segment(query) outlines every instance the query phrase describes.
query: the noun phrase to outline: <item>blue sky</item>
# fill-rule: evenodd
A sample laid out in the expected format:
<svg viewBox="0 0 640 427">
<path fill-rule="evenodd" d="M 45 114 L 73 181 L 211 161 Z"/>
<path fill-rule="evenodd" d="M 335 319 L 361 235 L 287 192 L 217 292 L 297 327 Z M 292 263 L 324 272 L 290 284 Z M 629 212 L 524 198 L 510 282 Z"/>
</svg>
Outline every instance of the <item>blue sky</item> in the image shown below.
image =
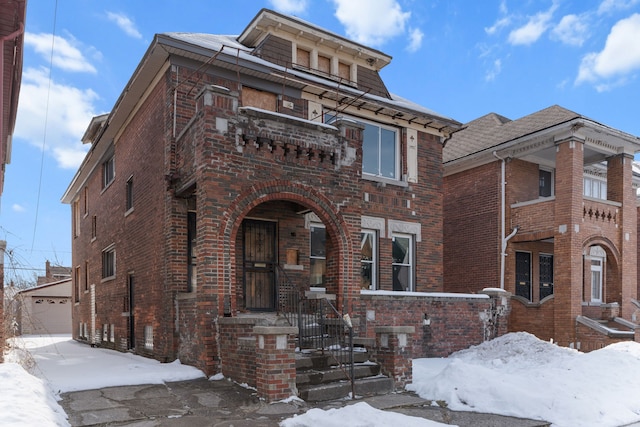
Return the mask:
<svg viewBox="0 0 640 427">
<path fill-rule="evenodd" d="M 34 273 L 43 274 L 45 261 L 71 266 L 70 207 L 59 202 L 88 148 L 79 142 L 92 116 L 109 112 L 157 32 L 199 32 L 219 34 L 239 34 L 263 6 L 293 15 L 391 55 L 394 60 L 380 72 L 390 91 L 464 123 L 493 111 L 514 120 L 555 103 L 633 135 L 640 135 L 640 110 L 636 104 L 640 93 L 640 0 L 293 0 L 238 0 L 231 2 L 204 0 L 110 0 L 30 0 L 27 9 L 23 78 L 11 162 L 7 167 L 0 209 L 0 239 L 6 239 L 9 255 L 6 259 L 5 281 L 33 278 Z"/>
</svg>

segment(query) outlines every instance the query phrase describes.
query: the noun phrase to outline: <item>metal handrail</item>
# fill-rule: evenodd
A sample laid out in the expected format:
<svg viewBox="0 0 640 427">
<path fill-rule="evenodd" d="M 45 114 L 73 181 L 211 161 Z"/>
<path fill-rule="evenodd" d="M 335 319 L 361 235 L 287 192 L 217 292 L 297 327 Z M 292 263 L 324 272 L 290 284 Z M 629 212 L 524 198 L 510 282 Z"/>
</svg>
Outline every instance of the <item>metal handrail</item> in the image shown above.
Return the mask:
<svg viewBox="0 0 640 427">
<path fill-rule="evenodd" d="M 330 356 L 345 375 L 346 379 L 350 381 L 352 398 L 355 399 L 355 377 L 353 343 L 353 327 L 349 315 L 340 313 L 327 297 L 308 298 L 303 287 L 292 282 L 282 267 L 278 264 L 278 311 L 288 322 L 292 326 L 298 326 L 298 345 L 300 350 L 306 349 L 319 350 L 324 355 Z"/>
</svg>

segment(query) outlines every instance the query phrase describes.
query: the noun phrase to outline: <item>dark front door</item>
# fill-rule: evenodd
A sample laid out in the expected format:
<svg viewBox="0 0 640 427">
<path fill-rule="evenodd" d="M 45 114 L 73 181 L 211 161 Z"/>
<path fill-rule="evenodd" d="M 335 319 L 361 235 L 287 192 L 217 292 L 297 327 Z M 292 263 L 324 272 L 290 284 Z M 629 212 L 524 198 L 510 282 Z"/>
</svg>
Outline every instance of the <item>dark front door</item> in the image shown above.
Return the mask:
<svg viewBox="0 0 640 427">
<path fill-rule="evenodd" d="M 276 309 L 277 293 L 275 275 L 275 269 L 277 260 L 276 243 L 276 222 L 245 220 L 243 224 L 243 267 L 245 308 L 249 310 L 264 311 L 271 311 Z"/>
<path fill-rule="evenodd" d="M 530 301 L 531 301 L 531 254 L 528 252 L 516 252 L 516 269 L 515 276 L 516 282 L 515 286 L 516 290 L 516 295 L 523 297 Z"/>
</svg>

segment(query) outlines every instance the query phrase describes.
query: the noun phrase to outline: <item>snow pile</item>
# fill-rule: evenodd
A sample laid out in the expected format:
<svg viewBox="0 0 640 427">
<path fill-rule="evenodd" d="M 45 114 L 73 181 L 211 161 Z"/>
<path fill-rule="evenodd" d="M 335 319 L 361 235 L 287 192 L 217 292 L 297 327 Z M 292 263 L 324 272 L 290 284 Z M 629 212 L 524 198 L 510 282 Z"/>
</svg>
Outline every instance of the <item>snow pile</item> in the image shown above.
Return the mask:
<svg viewBox="0 0 640 427">
<path fill-rule="evenodd" d="M 530 334 L 522 332 L 509 334 L 456 353 L 445 359 L 414 359 L 413 383 L 407 387 L 426 399 L 446 401 L 450 409 L 491 413 L 549 421 L 555 426 L 617 426 L 640 421 L 640 395 L 638 391 L 640 376 L 640 344 L 633 342 L 618 343 L 590 353 L 583 353 L 542 341 Z"/>
<path fill-rule="evenodd" d="M 15 363 L 2 363 L 0 367 L 0 384 L 2 384 L 2 393 L 0 393 L 0 424 L 4 427 L 16 426 L 63 427 L 69 426 L 66 414 L 53 395 L 43 381 L 29 374 L 19 365 Z"/>
<path fill-rule="evenodd" d="M 361 402 L 338 409 L 323 410 L 316 408 L 312 409 L 301 415 L 285 420 L 280 423 L 280 427 L 342 427 L 346 426 L 355 427 L 385 427 L 392 426 L 415 427 L 428 427 L 445 426 L 444 424 L 416 417 L 376 409 L 364 402 Z"/>
</svg>

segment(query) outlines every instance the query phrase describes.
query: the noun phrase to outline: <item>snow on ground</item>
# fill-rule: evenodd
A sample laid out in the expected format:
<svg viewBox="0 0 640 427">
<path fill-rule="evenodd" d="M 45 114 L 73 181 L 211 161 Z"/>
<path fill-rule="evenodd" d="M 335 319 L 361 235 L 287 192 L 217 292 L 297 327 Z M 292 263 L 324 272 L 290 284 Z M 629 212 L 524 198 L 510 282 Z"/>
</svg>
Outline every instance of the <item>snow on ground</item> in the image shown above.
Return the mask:
<svg viewBox="0 0 640 427">
<path fill-rule="evenodd" d="M 311 409 L 302 415 L 287 419 L 280 423 L 280 427 L 342 427 L 346 426 L 357 427 L 385 427 L 392 426 L 415 427 L 435 427 L 440 426 L 453 427 L 451 426 L 417 417 L 408 416 L 392 412 L 388 412 L 373 408 L 364 401 L 338 409 L 321 410 L 317 408 Z"/>
<path fill-rule="evenodd" d="M 492 413 L 550 421 L 555 427 L 581 426 L 616 427 L 640 421 L 640 343 L 630 342 L 618 343 L 590 353 L 583 353 L 544 342 L 527 333 L 513 333 L 456 353 L 445 359 L 414 359 L 413 383 L 407 387 L 426 399 L 446 402 L 450 409 Z M 178 362 L 164 363 L 126 353 L 91 347 L 71 340 L 69 336 L 27 337 L 18 339 L 18 345 L 4 357 L 7 363 L 0 364 L 0 381 L 3 391 L 0 395 L 0 426 L 69 426 L 65 414 L 55 399 L 59 393 L 112 386 L 158 383 L 192 379 L 205 376 L 201 371 Z M 441 424 L 427 420 L 375 409 L 361 402 L 338 409 L 324 410 L 316 409 L 281 422 L 281 427 L 328 427 L 342 425 L 377 427 L 392 425 L 423 426 L 433 427 Z M 29 367 L 35 377 L 28 374 L 17 362 Z"/>
<path fill-rule="evenodd" d="M 407 387 L 426 399 L 445 400 L 450 409 L 491 413 L 549 421 L 556 427 L 584 426 L 620 426 L 640 421 L 640 343 L 632 342 L 617 343 L 589 353 L 584 353 L 539 340 L 532 335 L 523 332 L 509 334 L 456 353 L 445 359 L 419 359 L 414 361 L 413 370 L 414 383 Z"/>
</svg>

